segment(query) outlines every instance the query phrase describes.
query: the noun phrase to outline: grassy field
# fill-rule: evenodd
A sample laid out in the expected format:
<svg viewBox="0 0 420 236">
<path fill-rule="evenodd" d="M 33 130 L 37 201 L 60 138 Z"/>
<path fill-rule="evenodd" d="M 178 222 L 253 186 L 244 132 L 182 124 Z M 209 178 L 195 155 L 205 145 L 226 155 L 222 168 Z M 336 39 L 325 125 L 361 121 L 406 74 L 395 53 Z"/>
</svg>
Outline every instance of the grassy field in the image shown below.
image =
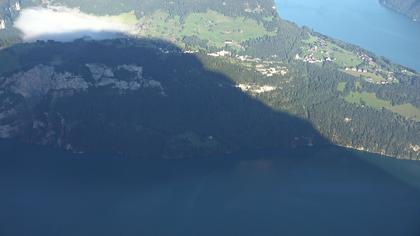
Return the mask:
<svg viewBox="0 0 420 236">
<path fill-rule="evenodd" d="M 299 57 L 304 61 L 311 63 L 321 63 L 330 61 L 340 68 L 343 72 L 359 78 L 361 78 L 371 83 L 383 84 L 383 82 L 390 83 L 399 83 L 398 79 L 393 77 L 393 71 L 380 65 L 370 56 L 363 52 L 350 50 L 344 48 L 331 41 L 312 35 L 310 37 L 303 41 L 304 45 L 301 49 Z"/>
<path fill-rule="evenodd" d="M 337 86 L 337 90 L 340 92 L 344 92 L 345 89 L 347 84 L 346 82 L 340 82 Z"/>
<path fill-rule="evenodd" d="M 318 40 L 319 42 L 319 38 L 312 35 L 311 34 L 307 40 L 306 38 L 303 42 L 306 44 L 310 44 L 309 45 L 315 44 Z"/>
<path fill-rule="evenodd" d="M 112 16 L 106 16 L 109 17 L 111 19 L 118 21 L 125 24 L 131 25 L 135 25 L 138 21 L 137 17 L 134 12 L 135 11 L 130 11 L 132 12 L 121 13 L 123 14 Z"/>
<path fill-rule="evenodd" d="M 305 45 L 302 50 L 303 56 L 311 55 L 320 60 L 324 59 L 327 57 L 334 59 L 334 63 L 338 65 L 338 66 L 342 68 L 349 67 L 356 67 L 360 65 L 363 61 L 358 55 L 351 51 L 342 48 L 331 42 L 327 41 L 315 36 L 311 35 L 308 39 L 304 40 Z M 315 49 L 316 46 L 316 51 Z"/>
<path fill-rule="evenodd" d="M 240 43 L 251 39 L 266 35 L 274 35 L 276 32 L 268 32 L 263 25 L 258 23 L 254 20 L 241 17 L 237 17 L 235 18 L 222 15 L 214 11 L 209 11 L 205 13 L 194 13 L 189 15 L 186 19 L 186 24 L 185 22 L 183 33 L 188 36 L 197 36 L 202 39 L 206 39 L 211 42 L 212 46 L 223 47 L 226 41 L 231 41 L 236 43 Z"/>
<path fill-rule="evenodd" d="M 394 112 L 405 116 L 406 117 L 420 122 L 420 109 L 416 107 L 411 104 L 403 104 L 405 105 L 400 105 L 394 106 L 390 109 Z"/>
<path fill-rule="evenodd" d="M 420 121 L 420 109 L 416 107 L 411 104 L 395 105 L 394 106 L 388 101 L 377 98 L 376 93 L 361 92 L 363 93 L 356 92 L 352 92 L 344 98 L 347 102 L 360 105 L 365 105 L 376 109 L 380 109 L 384 108 L 405 117 L 405 118 Z"/>
<path fill-rule="evenodd" d="M 179 39 L 182 34 L 182 26 L 180 22 L 179 17 L 171 17 L 168 13 L 158 10 L 154 14 L 139 19 L 137 24 L 141 26 L 139 33 L 139 35 L 143 36 L 159 38 L 168 39 Z"/>
<path fill-rule="evenodd" d="M 208 40 L 208 46 L 220 48 L 224 47 L 227 43 L 233 46 L 237 46 L 241 43 L 248 40 L 261 37 L 267 35 L 274 35 L 277 33 L 267 31 L 263 25 L 254 20 L 241 17 L 228 17 L 214 11 L 209 11 L 201 13 L 194 13 L 190 14 L 185 18 L 183 24 L 178 16 L 171 16 L 167 13 L 163 11 L 156 11 L 154 14 L 137 19 L 137 24 L 140 26 L 139 35 L 167 39 L 180 42 L 184 36 L 195 36 L 202 40 Z M 126 19 L 131 22 L 133 19 L 125 15 Z"/>
<path fill-rule="evenodd" d="M 381 76 L 371 72 L 360 72 L 348 70 L 348 71 L 343 70 L 343 72 L 347 73 L 353 76 L 362 78 L 363 79 L 367 80 L 371 79 L 373 82 L 378 83 L 379 83 L 387 80 Z"/>
<path fill-rule="evenodd" d="M 358 57 L 355 53 L 341 48 L 336 45 L 329 42 L 328 41 L 326 48 L 326 49 L 332 56 L 332 57 L 336 59 L 335 63 L 339 66 L 342 67 L 355 67 L 359 65 L 363 62 L 361 58 Z"/>
<path fill-rule="evenodd" d="M 361 92 L 363 93 L 355 92 L 352 92 L 344 98 L 347 102 L 362 105 L 366 105 L 373 108 L 379 109 L 392 107 L 391 103 L 388 101 L 377 98 L 375 93 Z"/>
</svg>

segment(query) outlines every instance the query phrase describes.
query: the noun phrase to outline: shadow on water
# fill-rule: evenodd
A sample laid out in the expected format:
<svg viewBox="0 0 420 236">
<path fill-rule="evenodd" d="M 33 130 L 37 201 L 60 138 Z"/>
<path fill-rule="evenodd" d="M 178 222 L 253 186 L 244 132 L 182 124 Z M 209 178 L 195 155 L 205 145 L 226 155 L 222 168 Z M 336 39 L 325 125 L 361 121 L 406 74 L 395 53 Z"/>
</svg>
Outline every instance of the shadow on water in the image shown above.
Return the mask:
<svg viewBox="0 0 420 236">
<path fill-rule="evenodd" d="M 64 139 L 90 154 L 77 155 L 56 149 L 20 143 L 39 141 L 46 131 L 27 128 L 16 136 L 16 140 L 1 140 L 0 145 L 0 235 L 256 235 L 399 235 L 416 236 L 420 234 L 420 189 L 403 178 L 405 170 L 412 168 L 420 170 L 419 163 L 384 159 L 362 155 L 330 144 L 308 122 L 281 112 L 277 112 L 239 90 L 231 79 L 222 74 L 206 70 L 197 56 L 184 53 L 174 45 L 163 41 L 123 39 L 97 42 L 79 40 L 69 43 L 48 42 L 20 45 L 4 50 L 0 54 L 19 55 L 17 67 L 0 68 L 2 74 L 11 75 L 14 71 L 28 69 L 40 64 L 48 65 L 53 61 L 60 61 L 56 66 L 57 70 L 68 71 L 92 80 L 85 64 L 96 63 L 115 68 L 119 65 L 142 65 L 143 78 L 159 81 L 164 89 L 164 93 L 149 88 L 128 92 L 108 87 L 96 87 L 66 96 L 55 91 L 35 101 L 18 100 L 18 105 L 30 108 L 30 117 L 18 117 L 25 127 L 30 127 L 34 119 L 42 119 L 44 113 L 56 114 L 73 124 L 71 129 L 56 133 L 53 140 Z M 203 156 L 177 160 L 165 160 L 160 157 L 179 157 Z M 48 120 L 53 127 L 59 127 L 55 117 Z M 309 139 L 316 147 L 307 147 Z M 128 75 L 122 73 L 114 76 L 123 78 Z M 217 141 L 207 143 L 208 136 Z M 53 141 L 47 140 L 51 146 L 58 146 Z M 419 179 L 419 175 L 413 174 L 414 181 Z M 200 148 L 190 145 L 194 141 Z M 133 157 L 123 160 L 121 156 Z"/>
</svg>

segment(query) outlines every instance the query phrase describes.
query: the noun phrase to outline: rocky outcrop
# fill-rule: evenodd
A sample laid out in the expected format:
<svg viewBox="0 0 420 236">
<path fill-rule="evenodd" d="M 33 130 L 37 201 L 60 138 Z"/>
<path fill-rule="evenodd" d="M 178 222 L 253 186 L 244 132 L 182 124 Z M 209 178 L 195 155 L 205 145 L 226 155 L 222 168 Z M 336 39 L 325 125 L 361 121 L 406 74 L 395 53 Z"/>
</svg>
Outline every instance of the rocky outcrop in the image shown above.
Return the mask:
<svg viewBox="0 0 420 236">
<path fill-rule="evenodd" d="M 11 84 L 11 90 L 15 93 L 27 98 L 33 97 L 37 97 L 45 95 L 52 90 L 59 90 L 66 89 L 79 91 L 87 89 L 89 85 L 84 79 L 80 77 L 67 72 L 61 73 L 55 72 L 54 67 L 42 65 L 38 65 L 27 71 L 15 74 L 6 80 L 6 84 Z"/>
<path fill-rule="evenodd" d="M 59 135 L 56 135 L 57 131 L 62 129 L 68 126 L 63 118 L 57 118 L 58 114 L 44 114 L 41 119 L 30 117 L 31 110 L 47 99 L 49 103 L 57 99 L 69 96 L 73 96 L 87 91 L 91 89 L 104 88 L 108 88 L 112 90 L 118 90 L 118 94 L 132 92 L 144 89 L 152 89 L 162 96 L 166 96 L 164 89 L 161 83 L 157 81 L 143 78 L 143 67 L 136 65 L 119 65 L 112 68 L 102 64 L 87 64 L 86 67 L 90 72 L 90 76 L 85 77 L 69 72 L 65 72 L 58 71 L 54 66 L 41 64 L 35 66 L 28 70 L 16 73 L 6 77 L 0 77 L 0 138 L 8 138 L 18 136 L 22 126 L 30 126 L 32 130 L 44 130 L 42 139 L 38 141 L 44 144 L 55 142 L 61 147 L 62 145 L 60 140 L 66 140 Z M 66 144 L 65 148 L 71 147 Z"/>
<path fill-rule="evenodd" d="M 152 88 L 156 89 L 162 94 L 164 94 L 164 90 L 160 82 L 149 79 L 144 79 L 142 75 L 143 68 L 141 66 L 133 65 L 119 65 L 114 69 L 101 64 L 87 64 L 86 66 L 91 73 L 92 79 L 88 78 L 83 78 L 79 75 L 75 75 L 69 72 L 57 72 L 53 66 L 38 65 L 28 70 L 28 71 L 16 73 L 9 77 L 0 79 L 0 89 L 10 89 L 13 93 L 21 95 L 25 98 L 38 97 L 45 95 L 54 90 L 68 90 L 81 91 L 86 90 L 92 87 L 102 87 L 109 86 L 112 88 L 123 90 L 130 90 L 134 91 L 144 88 Z M 115 76 L 114 71 L 124 71 L 130 75 L 126 77 L 122 78 Z"/>
<path fill-rule="evenodd" d="M 107 86 L 111 86 L 116 89 L 125 90 L 131 90 L 135 91 L 144 88 L 153 88 L 158 90 L 162 95 L 166 95 L 160 82 L 153 80 L 143 79 L 143 69 L 141 66 L 133 65 L 120 65 L 115 68 L 111 68 L 101 64 L 87 64 L 86 66 L 88 67 L 91 73 L 92 77 L 94 81 L 93 86 L 98 87 Z M 127 72 L 131 75 L 122 79 L 118 79 L 114 74 L 119 71 L 123 71 Z"/>
</svg>

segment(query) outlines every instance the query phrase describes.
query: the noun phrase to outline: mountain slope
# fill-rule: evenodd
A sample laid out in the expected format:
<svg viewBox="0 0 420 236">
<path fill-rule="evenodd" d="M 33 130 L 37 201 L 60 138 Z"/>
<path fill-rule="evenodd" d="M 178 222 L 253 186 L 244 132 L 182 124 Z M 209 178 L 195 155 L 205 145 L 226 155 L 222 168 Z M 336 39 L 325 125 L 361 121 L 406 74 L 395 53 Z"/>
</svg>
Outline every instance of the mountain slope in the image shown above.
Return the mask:
<svg viewBox="0 0 420 236">
<path fill-rule="evenodd" d="M 405 15 L 416 21 L 420 19 L 420 1 L 418 0 L 380 0 L 381 4 Z"/>
<path fill-rule="evenodd" d="M 42 51 L 46 44 L 30 45 L 27 54 L 32 56 L 31 60 L 24 59 L 20 66 L 25 68 L 1 81 L 2 94 L 0 135 L 4 138 L 21 138 L 29 142 L 53 146 L 79 152 L 93 152 L 118 154 L 135 157 L 165 157 L 172 158 L 204 156 L 238 150 L 259 148 L 301 146 L 327 143 L 309 123 L 291 116 L 273 111 L 258 101 L 245 94 L 228 78 L 221 74 L 206 70 L 196 56 L 184 53 L 174 46 L 164 42 L 145 40 L 119 40 L 99 43 L 80 41 L 72 43 L 48 43 L 49 51 L 41 56 L 37 52 Z M 62 59 L 58 65 L 54 63 L 58 56 Z M 295 127 L 292 131 L 287 127 Z"/>
<path fill-rule="evenodd" d="M 115 20 L 134 28 L 125 39 L 94 41 L 87 39 L 64 43 L 46 42 L 18 44 L 0 51 L 0 94 L 2 103 L 0 107 L 0 137 L 17 138 L 33 143 L 45 144 L 80 152 L 103 152 L 145 157 L 189 157 L 250 148 L 283 147 L 287 148 L 310 147 L 331 143 L 352 148 L 403 158 L 420 159 L 420 123 L 419 74 L 409 69 L 393 64 L 358 47 L 334 40 L 280 19 L 271 0 L 261 1 L 147 1 L 88 1 L 57 0 L 48 2 L 20 1 L 22 9 L 46 9 L 52 13 L 75 12 L 72 7 L 80 7 L 76 12 L 90 19 Z M 64 38 L 93 33 L 90 31 L 60 33 L 54 36 Z M 36 4 L 45 8 L 29 8 Z"/>
</svg>

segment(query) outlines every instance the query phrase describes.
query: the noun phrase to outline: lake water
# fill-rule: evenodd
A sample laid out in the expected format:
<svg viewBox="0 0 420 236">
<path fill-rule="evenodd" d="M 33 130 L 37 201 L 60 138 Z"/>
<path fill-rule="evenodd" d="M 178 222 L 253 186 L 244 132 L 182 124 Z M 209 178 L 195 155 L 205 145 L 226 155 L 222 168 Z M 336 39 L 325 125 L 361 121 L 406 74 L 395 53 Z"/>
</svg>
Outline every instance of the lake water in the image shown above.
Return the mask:
<svg viewBox="0 0 420 236">
<path fill-rule="evenodd" d="M 104 157 L 80 156 L 37 147 L 17 145 L 8 141 L 0 143 L 0 235 L 11 236 L 29 235 L 34 236 L 137 235 L 169 235 L 173 236 L 220 235 L 269 235 L 345 235 L 420 236 L 420 162 L 400 161 L 369 155 L 358 154 L 334 147 L 287 152 L 276 150 L 237 154 L 211 159 L 189 160 L 124 160 Z"/>
<path fill-rule="evenodd" d="M 384 56 L 397 63 L 411 68 L 420 71 L 420 23 L 411 20 L 380 5 L 378 0 L 276 0 L 280 16 L 301 26 L 307 26 L 323 34 L 351 43 L 358 45 L 379 55 Z"/>
</svg>

